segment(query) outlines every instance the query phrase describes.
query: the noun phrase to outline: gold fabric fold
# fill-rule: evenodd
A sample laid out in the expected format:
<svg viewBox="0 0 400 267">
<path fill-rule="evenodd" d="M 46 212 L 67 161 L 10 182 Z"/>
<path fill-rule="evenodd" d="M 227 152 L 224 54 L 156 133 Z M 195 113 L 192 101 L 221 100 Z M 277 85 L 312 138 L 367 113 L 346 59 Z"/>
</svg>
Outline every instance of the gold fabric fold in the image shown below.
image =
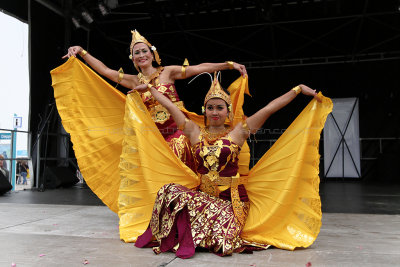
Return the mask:
<svg viewBox="0 0 400 267">
<path fill-rule="evenodd" d="M 123 150 L 120 159 L 120 164 L 121 184 L 119 194 L 120 238 L 126 242 L 135 242 L 138 236 L 146 230 L 150 220 L 154 204 L 158 190 L 164 185 L 170 183 L 175 183 L 180 184 L 188 188 L 196 188 L 199 184 L 199 179 L 195 173 L 180 160 L 173 152 L 165 141 L 158 129 L 152 120 L 150 115 L 137 92 L 134 92 L 127 96 L 125 115 Z"/>
<path fill-rule="evenodd" d="M 297 247 L 308 247 L 313 243 L 320 231 L 322 217 L 319 190 L 319 146 L 320 134 L 323 128 L 328 114 L 332 111 L 333 105 L 331 100 L 320 93 L 322 103 L 313 99 L 283 134 L 250 171 L 248 178 L 248 182 L 245 186 L 250 200 L 250 208 L 246 224 L 241 235 L 243 239 L 254 242 L 265 243 L 284 249 L 292 250 Z"/>
<path fill-rule="evenodd" d="M 66 63 L 51 71 L 52 81 L 56 103 L 65 130 L 70 133 L 74 151 L 82 174 L 87 184 L 98 197 L 114 212 L 118 212 L 118 194 L 120 182 L 118 165 L 122 149 L 125 95 L 120 92 L 106 82 L 99 76 L 75 57 L 71 57 Z"/>
</svg>

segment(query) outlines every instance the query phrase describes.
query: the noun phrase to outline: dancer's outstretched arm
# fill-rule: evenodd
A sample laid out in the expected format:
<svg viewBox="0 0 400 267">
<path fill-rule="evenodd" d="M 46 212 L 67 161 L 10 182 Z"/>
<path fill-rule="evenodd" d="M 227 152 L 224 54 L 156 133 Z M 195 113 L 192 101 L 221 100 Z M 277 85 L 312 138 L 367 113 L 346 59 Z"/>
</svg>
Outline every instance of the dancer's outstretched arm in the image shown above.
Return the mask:
<svg viewBox="0 0 400 267">
<path fill-rule="evenodd" d="M 158 91 L 153 85 L 149 84 L 141 84 L 132 90 L 127 93 L 133 92 L 134 90 L 141 91 L 150 90 L 155 100 L 159 102 L 163 106 L 166 108 L 173 118 L 175 122 L 178 126 L 178 129 L 182 130 L 185 135 L 189 138 L 192 143 L 196 142 L 199 135 L 200 131 L 199 127 L 192 121 L 187 119 L 183 112 L 167 97 Z"/>
<path fill-rule="evenodd" d="M 68 58 L 72 56 L 76 57 L 78 55 L 88 63 L 96 72 L 105 77 L 117 83 L 118 83 L 127 88 L 131 88 L 132 89 L 138 85 L 138 80 L 136 75 L 125 74 L 121 77 L 119 72 L 108 67 L 102 62 L 90 54 L 81 47 L 79 46 L 73 46 L 68 49 L 68 53 L 61 58 Z"/>
<path fill-rule="evenodd" d="M 253 115 L 247 118 L 247 124 L 251 132 L 254 133 L 261 127 L 270 116 L 291 102 L 297 95 L 295 90 L 291 89 L 290 91 L 272 101 Z M 317 98 L 317 92 L 306 85 L 300 84 L 301 93 L 305 95 L 309 95 Z"/>
<path fill-rule="evenodd" d="M 244 65 L 230 61 L 222 63 L 202 63 L 197 65 L 189 66 L 179 66 L 173 65 L 165 67 L 165 70 L 169 72 L 169 76 L 171 80 L 176 80 L 188 78 L 199 74 L 205 72 L 212 73 L 218 71 L 230 69 L 234 69 L 240 72 L 243 77 L 247 75 L 246 69 Z"/>
<path fill-rule="evenodd" d="M 188 66 L 179 66 L 173 65 L 169 66 L 165 66 L 164 71 L 166 75 L 172 83 L 176 80 L 188 78 L 201 73 L 206 72 L 212 73 L 212 72 L 224 70 L 229 69 L 234 69 L 238 70 L 242 76 L 248 75 L 246 69 L 244 65 L 230 61 L 222 63 L 203 63 L 198 65 Z M 103 76 L 104 76 L 113 81 L 120 84 L 125 87 L 132 89 L 139 85 L 137 75 L 124 74 L 121 79 L 120 74 L 117 70 L 110 69 L 102 62 L 90 54 L 86 51 L 80 46 L 73 46 L 68 49 L 68 53 L 61 58 L 65 58 L 80 55 L 96 72 Z"/>
<path fill-rule="evenodd" d="M 248 125 L 243 125 L 242 123 L 238 123 L 238 124 L 235 128 L 230 134 L 234 142 L 240 145 L 242 145 L 248 137 L 250 133 L 255 133 L 265 122 L 271 115 L 279 110 L 284 107 L 292 101 L 297 95 L 296 91 L 292 89 L 288 92 L 272 101 L 263 108 L 251 116 L 247 118 L 246 123 Z M 303 84 L 299 84 L 299 89 L 296 89 L 300 92 L 305 95 L 309 95 L 315 97 L 319 101 L 316 91 Z"/>
</svg>

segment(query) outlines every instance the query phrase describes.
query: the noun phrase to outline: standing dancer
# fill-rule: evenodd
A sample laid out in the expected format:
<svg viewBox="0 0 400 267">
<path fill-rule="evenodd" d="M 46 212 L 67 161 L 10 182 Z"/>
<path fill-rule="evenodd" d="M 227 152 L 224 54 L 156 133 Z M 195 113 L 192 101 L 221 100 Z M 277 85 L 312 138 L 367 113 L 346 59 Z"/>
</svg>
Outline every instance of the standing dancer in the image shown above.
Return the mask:
<svg viewBox="0 0 400 267">
<path fill-rule="evenodd" d="M 122 70 L 118 71 L 109 68 L 81 47 L 77 46 L 70 47 L 67 54 L 63 58 L 80 55 L 95 71 L 113 81 L 127 88 L 132 89 L 141 84 L 153 84 L 157 90 L 166 96 L 177 106 L 181 109 L 185 109 L 183 103 L 179 98 L 174 84 L 176 80 L 188 78 L 203 72 L 211 72 L 229 69 L 237 69 L 243 76 L 247 75 L 245 66 L 231 61 L 223 63 L 204 63 L 190 67 L 186 60 L 183 66 L 161 66 L 161 60 L 156 47 L 149 42 L 135 30 L 132 33 L 132 40 L 130 46 L 130 57 L 139 75 L 124 74 Z M 187 165 L 191 168 L 194 168 L 190 150 L 190 146 L 187 139 L 177 127 L 174 121 L 170 116 L 169 112 L 153 98 L 149 92 L 142 93 L 142 99 L 161 133 L 175 154 Z"/>
</svg>

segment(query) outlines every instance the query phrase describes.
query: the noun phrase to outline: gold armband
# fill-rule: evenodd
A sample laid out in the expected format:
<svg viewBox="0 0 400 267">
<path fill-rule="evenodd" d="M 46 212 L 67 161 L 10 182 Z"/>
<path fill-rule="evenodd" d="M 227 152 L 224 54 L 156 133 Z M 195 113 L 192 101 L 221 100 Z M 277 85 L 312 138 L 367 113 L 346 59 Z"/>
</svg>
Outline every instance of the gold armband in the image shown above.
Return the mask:
<svg viewBox="0 0 400 267">
<path fill-rule="evenodd" d="M 116 89 L 118 85 L 119 85 L 123 78 L 124 74 L 124 72 L 122 68 L 121 67 L 118 71 L 118 76 L 117 83 L 115 87 Z"/>
<path fill-rule="evenodd" d="M 121 67 L 118 71 L 118 82 L 119 84 L 122 80 L 124 75 L 124 72 L 122 68 Z"/>
<path fill-rule="evenodd" d="M 300 94 L 302 90 L 300 86 L 297 86 L 291 89 L 292 90 L 296 93 L 296 95 Z"/>
<path fill-rule="evenodd" d="M 228 64 L 229 68 L 229 69 L 233 69 L 234 68 L 234 64 L 233 61 L 224 61 Z"/>
<path fill-rule="evenodd" d="M 183 130 L 185 129 L 186 123 L 190 120 L 186 118 L 185 118 L 184 123 L 178 126 L 178 130 L 184 131 Z"/>
<path fill-rule="evenodd" d="M 184 61 L 184 62 L 181 68 L 182 78 L 185 79 L 186 77 L 186 69 L 188 65 L 189 67 L 189 63 L 186 57 Z"/>
<path fill-rule="evenodd" d="M 83 50 L 79 53 L 81 57 L 84 57 L 88 52 L 86 50 L 82 49 Z"/>
</svg>

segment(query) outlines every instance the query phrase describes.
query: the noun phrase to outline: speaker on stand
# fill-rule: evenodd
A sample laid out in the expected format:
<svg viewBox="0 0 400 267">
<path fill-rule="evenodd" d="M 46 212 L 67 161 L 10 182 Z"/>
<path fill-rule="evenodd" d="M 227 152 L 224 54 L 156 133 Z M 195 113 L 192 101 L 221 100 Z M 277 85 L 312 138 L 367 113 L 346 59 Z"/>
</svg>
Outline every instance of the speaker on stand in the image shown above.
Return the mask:
<svg viewBox="0 0 400 267">
<path fill-rule="evenodd" d="M 12 188 L 12 186 L 8 179 L 8 174 L 6 170 L 6 175 L 3 175 L 3 173 L 0 169 L 0 195 L 1 195 L 11 190 Z"/>
</svg>

